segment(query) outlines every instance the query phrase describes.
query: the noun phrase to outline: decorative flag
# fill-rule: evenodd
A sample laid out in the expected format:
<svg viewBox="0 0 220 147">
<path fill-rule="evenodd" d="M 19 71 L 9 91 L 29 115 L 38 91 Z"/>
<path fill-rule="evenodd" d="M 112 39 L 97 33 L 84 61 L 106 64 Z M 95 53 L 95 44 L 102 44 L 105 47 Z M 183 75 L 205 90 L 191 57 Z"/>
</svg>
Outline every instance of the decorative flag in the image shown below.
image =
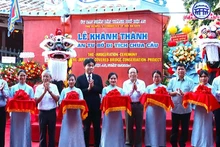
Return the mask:
<svg viewBox="0 0 220 147">
<path fill-rule="evenodd" d="M 8 37 L 10 37 L 10 35 L 14 30 L 15 21 L 16 22 L 22 22 L 22 20 L 20 16 L 19 6 L 18 4 L 18 0 L 11 0 L 12 4 L 11 2 L 11 6 L 8 22 Z"/>
</svg>

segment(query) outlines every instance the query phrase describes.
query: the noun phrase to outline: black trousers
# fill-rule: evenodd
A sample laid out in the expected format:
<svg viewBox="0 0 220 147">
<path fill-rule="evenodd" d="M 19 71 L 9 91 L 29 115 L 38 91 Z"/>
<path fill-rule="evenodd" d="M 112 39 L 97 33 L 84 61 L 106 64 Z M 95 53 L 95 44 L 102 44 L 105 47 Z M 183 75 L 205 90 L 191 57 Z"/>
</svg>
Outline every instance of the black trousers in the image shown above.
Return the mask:
<svg viewBox="0 0 220 147">
<path fill-rule="evenodd" d="M 189 127 L 190 117 L 191 113 L 183 114 L 178 114 L 172 113 L 172 130 L 171 134 L 170 141 L 172 145 L 172 147 L 177 147 L 178 138 L 179 126 L 181 123 L 181 135 L 179 141 L 179 146 L 181 147 L 185 147 L 185 144 L 188 138 Z"/>
<path fill-rule="evenodd" d="M 216 110 L 215 109 L 214 114 L 215 119 L 216 133 L 216 147 L 220 147 L 220 108 Z"/>
<path fill-rule="evenodd" d="M 49 147 L 55 147 L 55 138 L 56 122 L 56 109 L 53 109 L 49 110 L 40 110 L 39 114 L 39 118 L 40 134 L 40 141 L 39 146 L 42 147 L 47 147 L 47 130 L 48 132 L 49 139 L 48 146 Z"/>
<path fill-rule="evenodd" d="M 6 120 L 6 114 L 5 105 L 4 107 L 0 107 L 0 147 L 4 147 L 5 145 L 5 134 Z"/>
<path fill-rule="evenodd" d="M 101 111 L 99 110 L 91 110 L 90 108 L 88 115 L 88 117 L 83 121 L 84 129 L 84 136 L 86 147 L 89 147 L 90 133 L 90 129 L 91 123 L 93 124 L 94 132 L 95 145 L 93 146 L 98 147 L 99 147 L 101 134 L 100 124 L 101 118 Z"/>
<path fill-rule="evenodd" d="M 131 103 L 132 115 L 133 116 L 129 116 L 126 112 L 125 114 L 126 130 L 126 137 L 125 146 L 128 147 L 132 147 L 134 145 L 136 147 L 142 147 L 142 134 L 143 116 L 143 105 L 139 102 L 135 103 Z M 136 131 L 134 131 L 134 124 L 136 128 Z M 135 133 L 135 137 L 134 135 Z"/>
</svg>

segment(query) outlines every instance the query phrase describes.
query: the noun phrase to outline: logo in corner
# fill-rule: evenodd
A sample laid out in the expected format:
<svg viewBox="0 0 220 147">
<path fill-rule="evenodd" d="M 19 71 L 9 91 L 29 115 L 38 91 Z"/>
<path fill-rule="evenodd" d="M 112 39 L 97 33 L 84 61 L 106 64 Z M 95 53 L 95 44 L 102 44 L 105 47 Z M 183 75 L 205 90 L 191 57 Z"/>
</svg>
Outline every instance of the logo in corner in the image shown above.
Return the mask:
<svg viewBox="0 0 220 147">
<path fill-rule="evenodd" d="M 210 6 L 205 2 L 198 2 L 194 4 L 192 10 L 193 15 L 197 18 L 200 19 L 205 19 L 206 18 L 210 15 L 211 11 Z"/>
</svg>

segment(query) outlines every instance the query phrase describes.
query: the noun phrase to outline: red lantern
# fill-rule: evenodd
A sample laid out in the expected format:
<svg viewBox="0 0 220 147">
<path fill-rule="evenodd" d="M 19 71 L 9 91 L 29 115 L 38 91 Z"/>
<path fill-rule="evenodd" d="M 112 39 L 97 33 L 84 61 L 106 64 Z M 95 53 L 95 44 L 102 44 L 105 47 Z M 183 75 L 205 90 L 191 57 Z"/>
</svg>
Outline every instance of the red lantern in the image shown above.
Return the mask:
<svg viewBox="0 0 220 147">
<path fill-rule="evenodd" d="M 174 41 L 169 41 L 168 44 L 169 47 L 173 47 L 177 45 L 178 44 Z"/>
</svg>

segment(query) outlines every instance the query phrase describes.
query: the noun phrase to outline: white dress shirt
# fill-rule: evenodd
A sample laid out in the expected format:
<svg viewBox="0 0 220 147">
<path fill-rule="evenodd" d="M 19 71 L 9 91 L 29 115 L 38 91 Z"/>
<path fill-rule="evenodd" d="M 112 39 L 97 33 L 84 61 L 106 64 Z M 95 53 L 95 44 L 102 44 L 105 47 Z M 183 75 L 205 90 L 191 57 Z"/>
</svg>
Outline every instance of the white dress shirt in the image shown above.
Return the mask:
<svg viewBox="0 0 220 147">
<path fill-rule="evenodd" d="M 56 102 L 49 93 L 50 92 L 46 92 L 46 93 L 43 98 L 38 104 L 38 109 L 41 110 L 50 110 L 56 108 L 57 104 Z M 39 85 L 36 87 L 35 98 L 39 98 L 44 92 L 44 87 L 42 83 L 41 85 Z M 59 96 L 59 92 L 57 86 L 54 84 L 50 83 L 49 88 L 51 92 L 52 90 L 52 93 L 58 96 Z"/>
<path fill-rule="evenodd" d="M 86 75 L 87 80 L 89 81 L 89 74 L 85 73 Z M 92 74 L 90 74 L 90 81 L 92 78 Z"/>
<path fill-rule="evenodd" d="M 123 83 L 123 90 L 124 94 L 130 96 L 132 102 L 139 102 L 139 100 L 140 96 L 144 93 L 145 89 L 146 86 L 144 81 L 137 79 L 136 83 L 137 89 L 137 91 L 133 91 L 133 87 L 134 83 L 131 83 L 133 82 L 129 79 L 127 80 Z"/>
</svg>

